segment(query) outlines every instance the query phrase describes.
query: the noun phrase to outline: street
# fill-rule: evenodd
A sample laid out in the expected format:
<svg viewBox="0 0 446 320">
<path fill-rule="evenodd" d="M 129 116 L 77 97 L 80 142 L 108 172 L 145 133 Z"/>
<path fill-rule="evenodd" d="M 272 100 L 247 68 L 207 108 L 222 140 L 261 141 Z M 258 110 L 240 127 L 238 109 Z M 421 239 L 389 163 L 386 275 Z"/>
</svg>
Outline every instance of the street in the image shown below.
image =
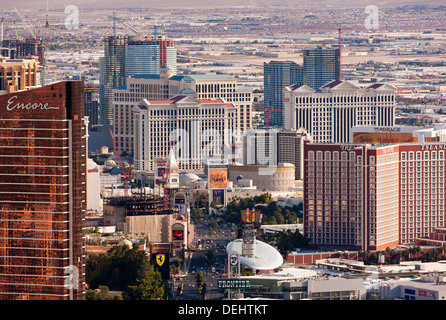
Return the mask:
<svg viewBox="0 0 446 320">
<path fill-rule="evenodd" d="M 183 289 L 180 296 L 174 296 L 178 300 L 202 300 L 203 296 L 198 293 L 197 282 L 197 273 L 201 271 L 203 274 L 203 281 L 206 285 L 206 289 L 205 300 L 220 300 L 224 298 L 224 291 L 217 287 L 217 279 L 226 278 L 227 260 L 226 246 L 231 241 L 235 239 L 235 234 L 230 230 L 230 226 L 226 225 L 218 226 L 216 234 L 209 235 L 209 227 L 205 224 L 195 224 L 195 241 L 191 247 L 193 248 L 186 253 L 184 268 L 182 272 L 183 275 L 175 280 L 175 289 L 181 284 Z M 208 260 L 209 251 L 212 256 L 212 265 Z"/>
</svg>

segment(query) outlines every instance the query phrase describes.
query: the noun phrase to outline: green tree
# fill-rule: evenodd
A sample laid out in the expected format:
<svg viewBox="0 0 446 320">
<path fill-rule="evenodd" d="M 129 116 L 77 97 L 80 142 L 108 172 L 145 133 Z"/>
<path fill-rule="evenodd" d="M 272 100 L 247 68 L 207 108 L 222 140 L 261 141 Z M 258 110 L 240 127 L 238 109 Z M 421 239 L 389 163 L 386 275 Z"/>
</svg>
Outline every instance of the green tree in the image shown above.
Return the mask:
<svg viewBox="0 0 446 320">
<path fill-rule="evenodd" d="M 200 221 L 198 220 L 202 219 L 203 214 L 202 211 L 196 208 L 192 208 L 190 213 L 191 217 L 191 220 L 196 221 Z"/>
<path fill-rule="evenodd" d="M 125 299 L 136 297 L 138 299 L 159 299 L 167 296 L 167 292 L 165 284 L 159 272 L 154 270 L 153 266 L 148 259 L 147 253 L 136 245 L 130 248 L 126 245 L 117 245 L 112 248 L 105 254 L 91 255 L 87 261 L 86 266 L 86 279 L 91 289 L 96 289 L 101 286 L 105 286 L 113 290 L 121 291 L 125 292 Z"/>
<path fill-rule="evenodd" d="M 207 287 L 206 283 L 204 283 L 198 288 L 198 292 L 201 296 L 202 294 L 202 299 L 205 300 L 206 300 L 206 293 Z"/>
<path fill-rule="evenodd" d="M 123 291 L 123 296 L 124 300 L 159 300 L 163 299 L 164 295 L 164 290 L 160 284 L 154 285 L 154 282 L 161 279 L 138 279 L 136 285 L 128 286 L 124 292 Z"/>
<path fill-rule="evenodd" d="M 196 275 L 197 287 L 198 288 L 200 288 L 203 282 L 204 275 L 203 271 L 198 271 Z"/>
<path fill-rule="evenodd" d="M 207 250 L 206 253 L 207 263 L 208 261 L 209 265 L 213 265 L 212 264 L 214 257 L 214 252 L 211 250 Z"/>
<path fill-rule="evenodd" d="M 99 288 L 94 290 L 90 289 L 86 291 L 86 300 L 122 300 L 122 296 L 120 295 L 115 295 L 113 296 L 109 295 L 109 288 L 106 286 L 99 286 Z"/>
<path fill-rule="evenodd" d="M 271 244 L 275 244 L 280 251 L 287 251 L 292 250 L 295 248 L 308 248 L 309 240 L 306 236 L 302 235 L 297 228 L 294 233 L 289 230 L 285 232 L 277 232 L 273 235 L 269 235 L 266 239 Z"/>
</svg>

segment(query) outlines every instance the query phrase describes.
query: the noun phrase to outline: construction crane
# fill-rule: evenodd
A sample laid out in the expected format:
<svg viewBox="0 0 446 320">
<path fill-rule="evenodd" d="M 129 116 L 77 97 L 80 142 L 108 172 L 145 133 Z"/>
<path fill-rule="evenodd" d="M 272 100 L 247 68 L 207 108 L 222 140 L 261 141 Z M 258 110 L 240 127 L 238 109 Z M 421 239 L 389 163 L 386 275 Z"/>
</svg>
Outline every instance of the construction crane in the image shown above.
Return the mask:
<svg viewBox="0 0 446 320">
<path fill-rule="evenodd" d="M 164 212 L 168 212 L 167 211 L 169 208 L 169 198 L 170 200 L 169 188 L 168 184 L 170 173 L 170 167 L 169 160 L 165 163 L 167 164 L 163 178 L 163 202 L 164 200 L 163 206 Z"/>
<path fill-rule="evenodd" d="M 271 111 L 276 112 L 282 112 L 285 110 L 281 109 L 272 109 L 268 108 L 268 105 L 266 104 L 263 109 L 264 109 L 265 120 L 266 130 L 269 130 L 269 114 Z"/>
<path fill-rule="evenodd" d="M 35 34 L 30 27 L 31 26 L 28 26 L 23 18 L 17 9 L 14 6 L 14 9 L 22 21 L 25 25 L 25 28 L 28 29 L 28 30 L 32 35 L 34 39 L 36 39 L 36 35 Z"/>
<path fill-rule="evenodd" d="M 342 65 L 341 61 L 342 61 L 341 53 L 342 45 L 341 41 L 342 37 L 342 30 L 353 30 L 352 28 L 342 27 L 340 24 L 338 28 L 337 27 L 338 35 L 338 76 L 339 80 L 341 80 L 341 74 L 342 76 L 341 69 Z M 327 30 L 326 28 L 322 28 L 321 30 Z M 332 30 L 331 28 L 330 30 Z"/>
<path fill-rule="evenodd" d="M 47 0 L 46 5 L 46 21 L 45 28 L 49 28 L 48 13 L 48 0 Z"/>
<path fill-rule="evenodd" d="M 141 32 L 139 31 L 135 28 L 131 26 L 122 20 L 121 19 L 117 19 L 117 22 L 121 23 L 123 25 L 135 33 L 135 34 L 140 35 L 141 35 Z"/>
<path fill-rule="evenodd" d="M 45 86 L 45 75 L 46 71 L 45 54 L 45 43 L 44 38 L 40 36 L 40 30 L 39 28 L 37 36 L 30 26 L 28 25 L 19 12 L 15 6 L 14 10 L 20 18 L 23 23 L 24 23 L 24 27 L 28 30 L 34 40 L 34 54 L 39 57 L 41 65 L 42 70 L 41 77 L 41 84 Z M 3 17 L 2 19 L 2 24 L 1 29 L 2 37 L 3 39 Z M 39 49 L 38 51 L 39 44 L 40 42 L 41 48 L 41 57 L 39 54 Z M 17 29 L 16 31 L 16 38 L 17 36 Z M 47 8 L 47 14 L 48 12 L 48 7 Z M 48 2 L 47 5 L 48 6 Z"/>
<path fill-rule="evenodd" d="M 339 24 L 338 31 L 338 57 L 339 61 L 338 66 L 339 70 L 338 71 L 339 80 L 341 80 L 341 43 L 342 29 L 347 30 L 353 30 L 350 28 L 342 28 L 341 24 L 340 26 Z"/>
<path fill-rule="evenodd" d="M 129 184 L 129 180 L 131 180 L 132 180 L 134 176 L 133 176 L 129 179 L 130 173 L 132 168 L 131 164 L 126 171 L 121 159 L 119 150 L 116 144 L 115 138 L 110 128 L 108 128 L 109 131 L 112 139 L 114 150 L 118 158 L 118 159 L 123 176 L 124 180 L 124 196 L 127 197 L 128 195 Z"/>
<path fill-rule="evenodd" d="M 23 18 L 17 9 L 14 6 L 14 9 L 19 17 L 20 17 L 21 21 L 25 24 L 25 28 L 29 31 L 34 39 L 35 43 L 35 49 L 34 49 L 36 56 L 38 53 L 37 45 L 38 43 L 38 38 L 32 30 L 30 26 L 28 26 Z"/>
<path fill-rule="evenodd" d="M 113 33 L 115 38 L 116 36 L 116 22 L 120 23 L 121 24 L 132 31 L 133 32 L 138 35 L 141 35 L 141 32 L 135 28 L 130 25 L 126 22 L 120 18 L 119 19 L 116 15 L 116 12 L 113 12 L 113 16 L 109 16 L 109 18 L 113 20 Z"/>
</svg>

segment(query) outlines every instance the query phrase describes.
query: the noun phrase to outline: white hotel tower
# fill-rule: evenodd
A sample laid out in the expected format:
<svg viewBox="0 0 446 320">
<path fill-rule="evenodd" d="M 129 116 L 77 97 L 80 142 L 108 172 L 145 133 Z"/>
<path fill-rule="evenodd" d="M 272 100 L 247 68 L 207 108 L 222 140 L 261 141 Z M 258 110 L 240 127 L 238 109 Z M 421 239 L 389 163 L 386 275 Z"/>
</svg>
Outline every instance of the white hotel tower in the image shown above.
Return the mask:
<svg viewBox="0 0 446 320">
<path fill-rule="evenodd" d="M 296 129 L 305 128 L 312 136 L 312 140 L 317 143 L 349 143 L 350 129 L 355 126 L 393 126 L 395 122 L 395 94 L 396 88 L 390 85 L 377 83 L 364 88 L 360 88 L 349 82 L 335 80 L 323 86 L 320 93 L 306 85 L 293 85 L 284 88 L 285 129 Z"/>
<path fill-rule="evenodd" d="M 187 95 L 178 95 L 168 100 L 143 100 L 133 108 L 134 126 L 134 161 L 136 170 L 154 171 L 154 159 L 159 158 L 167 158 L 172 145 L 178 164 L 179 170 L 195 171 L 204 169 L 205 159 L 209 157 L 214 160 L 221 159 L 225 156 L 232 156 L 232 143 L 237 142 L 233 140 L 232 134 L 236 128 L 236 107 L 231 103 L 227 103 L 220 99 L 206 100 L 200 100 Z"/>
</svg>

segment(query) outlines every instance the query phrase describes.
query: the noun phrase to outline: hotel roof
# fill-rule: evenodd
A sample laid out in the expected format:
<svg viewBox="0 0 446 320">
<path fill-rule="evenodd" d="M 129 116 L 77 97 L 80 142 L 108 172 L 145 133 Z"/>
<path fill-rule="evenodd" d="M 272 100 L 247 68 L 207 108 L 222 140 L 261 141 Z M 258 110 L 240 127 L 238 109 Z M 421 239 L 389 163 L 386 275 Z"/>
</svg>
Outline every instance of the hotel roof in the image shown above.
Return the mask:
<svg viewBox="0 0 446 320">
<path fill-rule="evenodd" d="M 324 88 L 333 88 L 342 83 L 343 83 L 343 81 L 335 80 L 332 81 L 328 83 L 321 87 Z"/>
<path fill-rule="evenodd" d="M 187 95 L 177 95 L 167 100 L 151 100 L 143 99 L 141 103 L 137 104 L 140 109 L 147 109 L 147 107 L 143 104 L 150 105 L 167 105 L 176 104 L 181 101 L 190 100 L 187 102 L 191 102 L 197 104 L 224 104 L 228 108 L 235 108 L 235 107 L 232 103 L 228 103 L 220 98 L 218 99 L 210 100 L 212 99 L 199 99 L 193 98 Z"/>
<path fill-rule="evenodd" d="M 132 76 L 131 77 L 131 78 L 138 79 L 160 79 L 160 75 L 156 74 L 137 74 Z"/>
</svg>

